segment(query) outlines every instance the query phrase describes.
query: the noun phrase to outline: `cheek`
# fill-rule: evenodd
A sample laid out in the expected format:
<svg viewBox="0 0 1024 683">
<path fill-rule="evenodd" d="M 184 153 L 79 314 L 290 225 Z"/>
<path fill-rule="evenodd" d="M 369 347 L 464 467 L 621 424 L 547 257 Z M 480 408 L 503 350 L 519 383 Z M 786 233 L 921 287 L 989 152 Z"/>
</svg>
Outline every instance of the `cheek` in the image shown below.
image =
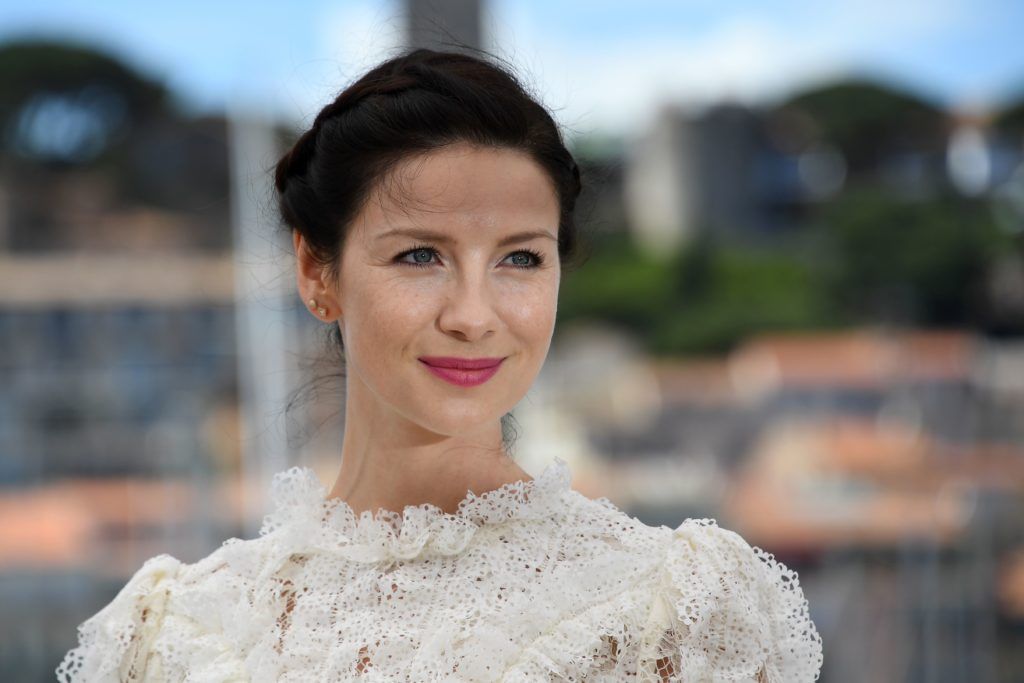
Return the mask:
<svg viewBox="0 0 1024 683">
<path fill-rule="evenodd" d="M 432 298 L 409 287 L 408 282 L 382 280 L 374 282 L 366 282 L 364 286 L 351 290 L 353 295 L 349 299 L 352 303 L 345 321 L 350 337 L 349 343 L 366 363 L 378 359 L 385 363 L 388 355 L 393 357 L 395 349 L 407 346 L 416 334 L 434 316 Z"/>
<path fill-rule="evenodd" d="M 508 297 L 509 305 L 506 310 L 506 319 L 510 321 L 514 333 L 532 341 L 541 341 L 549 339 L 553 330 L 557 308 L 558 285 L 557 281 L 553 283 L 545 282 L 535 282 L 533 286 L 525 287 Z"/>
</svg>

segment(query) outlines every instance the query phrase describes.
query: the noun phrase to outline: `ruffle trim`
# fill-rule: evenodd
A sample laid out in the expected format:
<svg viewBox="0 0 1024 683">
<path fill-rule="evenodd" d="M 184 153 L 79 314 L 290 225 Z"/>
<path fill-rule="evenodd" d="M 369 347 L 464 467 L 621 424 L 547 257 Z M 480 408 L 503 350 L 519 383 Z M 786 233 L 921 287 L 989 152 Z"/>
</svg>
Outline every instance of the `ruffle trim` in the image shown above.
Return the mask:
<svg viewBox="0 0 1024 683">
<path fill-rule="evenodd" d="M 119 592 L 115 598 L 96 614 L 77 627 L 78 645 L 67 652 L 55 672 L 60 682 L 75 683 L 82 681 L 136 681 L 147 680 L 147 668 L 152 662 L 148 659 L 152 645 L 160 630 L 170 589 L 183 566 L 179 560 L 167 554 L 161 554 L 147 560 Z"/>
<path fill-rule="evenodd" d="M 674 531 L 665 567 L 664 591 L 672 610 L 674 649 L 679 652 L 682 668 L 680 680 L 763 681 L 767 683 L 805 683 L 818 679 L 823 661 L 822 640 L 810 618 L 808 603 L 800 586 L 798 575 L 765 550 L 749 544 L 736 532 L 720 527 L 714 519 L 688 519 Z"/>
<path fill-rule="evenodd" d="M 570 490 L 571 473 L 565 460 L 555 457 L 542 473 L 530 480 L 511 482 L 478 495 L 469 490 L 453 515 L 430 503 L 405 507 L 402 513 L 380 509 L 375 514 L 366 509 L 357 516 L 346 502 L 338 498 L 326 499 L 327 491 L 315 473 L 307 467 L 294 467 L 274 475 L 271 485 L 272 512 L 264 517 L 260 536 L 276 534 L 289 553 L 320 552 L 358 562 L 376 562 L 458 554 L 465 549 L 481 527 L 517 520 L 542 519 L 553 514 L 563 492 Z"/>
</svg>

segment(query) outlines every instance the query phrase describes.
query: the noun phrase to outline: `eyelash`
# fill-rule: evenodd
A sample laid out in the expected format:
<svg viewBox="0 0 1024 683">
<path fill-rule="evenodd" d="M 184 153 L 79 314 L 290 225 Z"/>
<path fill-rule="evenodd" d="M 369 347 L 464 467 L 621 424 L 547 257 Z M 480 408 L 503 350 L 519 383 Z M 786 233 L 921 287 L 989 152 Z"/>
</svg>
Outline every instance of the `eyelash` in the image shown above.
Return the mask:
<svg viewBox="0 0 1024 683">
<path fill-rule="evenodd" d="M 418 245 L 396 256 L 395 259 L 398 263 L 419 268 L 429 267 L 432 263 L 422 263 L 402 261 L 405 256 L 418 251 L 429 251 L 438 254 L 437 250 L 427 245 Z M 512 267 L 524 270 L 528 270 L 537 268 L 544 263 L 544 257 L 538 252 L 528 249 L 522 249 L 511 253 L 526 253 L 534 258 L 535 264 L 526 266 L 514 265 Z"/>
</svg>

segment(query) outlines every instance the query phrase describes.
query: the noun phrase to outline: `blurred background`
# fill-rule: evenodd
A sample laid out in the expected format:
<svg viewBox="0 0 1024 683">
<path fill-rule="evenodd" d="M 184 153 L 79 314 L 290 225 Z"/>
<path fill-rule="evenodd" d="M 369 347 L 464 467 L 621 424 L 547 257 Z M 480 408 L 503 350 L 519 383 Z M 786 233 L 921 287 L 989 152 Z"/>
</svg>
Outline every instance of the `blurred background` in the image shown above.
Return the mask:
<svg viewBox="0 0 1024 683">
<path fill-rule="evenodd" d="M 165 552 L 192 563 L 231 538 L 257 535 L 272 474 L 294 464 L 311 467 L 329 487 L 339 466 L 344 390 L 325 346 L 325 331 L 296 296 L 290 242 L 276 231 L 270 182 L 274 161 L 333 96 L 358 75 L 403 46 L 476 46 L 508 61 L 562 123 L 585 179 L 578 217 L 591 247 L 589 263 L 565 277 L 553 350 L 536 385 L 517 408 L 516 458 L 535 475 L 557 455 L 569 462 L 578 491 L 607 498 L 647 524 L 677 527 L 685 517 L 712 517 L 797 570 L 825 648 L 822 681 L 1024 681 L 1024 53 L 1019 42 L 1024 4 L 997 0 L 861 1 L 856 3 L 472 0 L 448 1 L 84 3 L 48 1 L 0 6 L 0 667 L 5 681 L 49 681 L 78 625 L 108 602 L 148 557 Z"/>
</svg>

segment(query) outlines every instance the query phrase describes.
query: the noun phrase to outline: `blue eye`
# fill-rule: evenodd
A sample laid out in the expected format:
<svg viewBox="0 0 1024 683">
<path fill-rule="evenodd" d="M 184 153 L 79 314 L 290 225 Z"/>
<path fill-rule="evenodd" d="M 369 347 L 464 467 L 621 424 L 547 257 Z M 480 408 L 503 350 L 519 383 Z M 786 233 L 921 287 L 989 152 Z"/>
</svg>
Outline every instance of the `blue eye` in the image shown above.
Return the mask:
<svg viewBox="0 0 1024 683">
<path fill-rule="evenodd" d="M 437 254 L 436 250 L 429 247 L 420 246 L 401 254 L 396 258 L 400 259 L 410 254 Z M 399 261 L 402 263 L 419 267 L 423 267 L 431 265 L 429 260 L 427 261 L 416 261 L 412 262 L 404 261 Z"/>
<path fill-rule="evenodd" d="M 437 255 L 438 253 L 434 248 L 424 245 L 418 245 L 411 249 L 401 253 L 395 257 L 395 261 L 402 264 L 422 268 L 431 266 L 431 261 L 427 260 L 423 261 L 419 260 L 409 261 L 403 260 L 406 256 L 420 254 Z M 526 255 L 530 257 L 535 261 L 532 264 L 519 262 L 512 266 L 519 269 L 527 270 L 536 268 L 544 263 L 544 257 L 537 252 L 527 249 L 523 249 L 512 253 L 508 256 L 513 257 L 521 255 Z"/>
</svg>

